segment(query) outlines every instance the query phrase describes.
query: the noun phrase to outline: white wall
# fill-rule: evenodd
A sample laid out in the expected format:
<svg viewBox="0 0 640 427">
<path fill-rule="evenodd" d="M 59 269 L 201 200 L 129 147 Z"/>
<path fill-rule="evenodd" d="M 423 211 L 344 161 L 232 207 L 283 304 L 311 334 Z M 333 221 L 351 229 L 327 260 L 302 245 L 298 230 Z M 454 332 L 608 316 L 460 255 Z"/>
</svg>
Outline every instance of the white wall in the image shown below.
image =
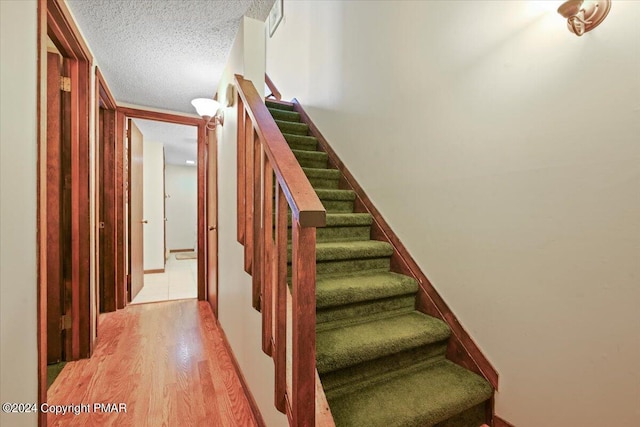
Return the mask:
<svg viewBox="0 0 640 427">
<path fill-rule="evenodd" d="M 37 70 L 37 7 L 35 1 L 0 1 L 0 94 L 0 208 L 0 402 L 38 402 L 37 320 L 36 208 L 37 126 L 37 102 L 36 98 Z M 0 411 L 0 425 L 21 427 L 37 425 L 36 414 L 7 414 Z"/>
<path fill-rule="evenodd" d="M 164 155 L 162 144 L 143 138 L 143 218 L 148 221 L 143 228 L 144 271 L 164 269 L 164 190 L 163 186 L 164 174 Z"/>
<path fill-rule="evenodd" d="M 614 426 L 627 427 L 640 425 L 640 317 L 640 65 L 640 2 L 614 2 L 608 18 L 594 31 L 580 38 L 568 32 L 554 2 L 513 1 L 399 2 L 288 2 L 284 6 L 285 18 L 267 46 L 267 72 L 286 99 L 297 97 L 447 302 L 500 373 L 500 391 L 496 397 L 496 413 L 519 427 Z"/>
<path fill-rule="evenodd" d="M 166 200 L 166 207 L 167 227 L 166 229 L 167 249 L 171 250 L 180 249 L 194 249 L 196 241 L 197 221 L 197 168 L 193 166 L 181 166 L 166 164 L 165 177 L 166 192 L 169 197 Z"/>
<path fill-rule="evenodd" d="M 219 319 L 250 389 L 268 426 L 273 427 L 288 425 L 286 417 L 275 409 L 273 402 L 274 372 L 273 361 L 261 351 L 261 318 L 259 313 L 252 308 L 251 297 L 251 277 L 243 271 L 243 247 L 236 241 L 236 161 L 237 103 L 233 107 L 225 109 L 225 123 L 219 132 L 218 156 L 219 174 L 218 200 L 219 206 L 218 224 L 219 244 Z M 227 85 L 233 82 L 234 74 L 238 73 L 261 82 L 255 85 L 260 91 L 264 85 L 264 23 L 253 19 L 245 18 L 239 30 L 218 88 L 219 99 L 224 104 Z"/>
</svg>

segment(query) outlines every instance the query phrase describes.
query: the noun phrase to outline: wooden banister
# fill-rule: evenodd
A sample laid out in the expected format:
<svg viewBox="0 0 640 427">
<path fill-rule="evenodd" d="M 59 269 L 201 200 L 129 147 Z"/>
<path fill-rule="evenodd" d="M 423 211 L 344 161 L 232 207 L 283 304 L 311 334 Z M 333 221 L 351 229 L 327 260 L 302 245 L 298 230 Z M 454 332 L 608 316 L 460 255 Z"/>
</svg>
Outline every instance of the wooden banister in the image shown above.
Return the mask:
<svg viewBox="0 0 640 427">
<path fill-rule="evenodd" d="M 235 79 L 238 95 L 238 241 L 245 246 L 245 270 L 252 275 L 253 306 L 262 313 L 262 347 L 264 352 L 273 357 L 275 365 L 275 406 L 287 415 L 291 425 L 298 427 L 322 425 L 331 426 L 332 422 L 324 394 L 317 391 L 316 350 L 315 332 L 316 320 L 315 284 L 316 280 L 316 228 L 326 225 L 326 212 L 316 193 L 252 82 L 236 74 Z M 289 251 L 287 213 L 292 212 L 291 269 L 289 274 L 288 255 Z M 291 288 L 286 283 L 290 274 Z"/>
<path fill-rule="evenodd" d="M 271 93 L 267 97 L 267 98 L 272 97 L 280 102 L 281 98 L 281 94 L 278 90 L 275 85 L 266 73 L 265 74 L 265 82 Z"/>
<path fill-rule="evenodd" d="M 244 79 L 241 75 L 235 75 L 238 88 L 238 94 L 242 99 L 246 112 L 251 119 L 258 137 L 263 143 L 264 148 L 272 162 L 272 166 L 281 185 L 292 211 L 292 215 L 299 221 L 302 227 L 324 227 L 326 223 L 326 211 L 287 143 L 282 134 L 252 82 Z"/>
</svg>

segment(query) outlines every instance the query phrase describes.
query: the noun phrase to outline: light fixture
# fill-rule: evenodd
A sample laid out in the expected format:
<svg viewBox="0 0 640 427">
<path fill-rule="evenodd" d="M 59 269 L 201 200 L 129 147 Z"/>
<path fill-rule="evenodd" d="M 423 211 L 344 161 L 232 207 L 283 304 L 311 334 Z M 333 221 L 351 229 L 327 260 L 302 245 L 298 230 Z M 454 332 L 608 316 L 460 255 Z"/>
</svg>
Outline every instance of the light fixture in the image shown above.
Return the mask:
<svg viewBox="0 0 640 427">
<path fill-rule="evenodd" d="M 579 0 L 568 0 L 558 8 L 558 13 L 567 19 L 567 25 L 570 32 L 580 36 L 598 26 L 605 18 L 608 14 L 611 7 L 611 0 L 593 0 L 589 1 Z"/>
<path fill-rule="evenodd" d="M 191 101 L 197 112 L 202 118 L 206 120 L 206 126 L 208 130 L 214 130 L 218 124 L 223 125 L 224 119 L 223 113 L 218 111 L 220 108 L 220 103 L 210 98 L 196 98 Z"/>
<path fill-rule="evenodd" d="M 195 165 L 195 161 L 193 160 L 186 160 L 186 164 L 191 165 Z"/>
<path fill-rule="evenodd" d="M 226 96 L 225 94 L 227 107 L 230 107 L 234 105 L 235 99 L 235 86 L 231 83 L 227 85 L 226 92 Z"/>
</svg>

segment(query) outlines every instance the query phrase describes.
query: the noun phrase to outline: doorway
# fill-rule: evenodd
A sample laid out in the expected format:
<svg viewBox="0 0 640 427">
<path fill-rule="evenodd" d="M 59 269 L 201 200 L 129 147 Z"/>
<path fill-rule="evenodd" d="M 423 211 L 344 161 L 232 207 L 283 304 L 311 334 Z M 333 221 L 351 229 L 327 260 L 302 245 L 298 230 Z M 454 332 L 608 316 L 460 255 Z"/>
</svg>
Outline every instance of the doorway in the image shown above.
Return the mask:
<svg viewBox="0 0 640 427">
<path fill-rule="evenodd" d="M 144 119 L 134 119 L 130 122 L 131 134 L 131 204 L 132 304 L 155 302 L 198 297 L 198 271 L 197 267 L 198 247 L 198 161 L 197 154 L 198 128 L 191 125 L 184 125 Z M 136 259 L 142 253 L 141 278 L 136 278 Z M 141 236 L 142 246 L 141 250 L 133 242 Z M 140 214 L 134 211 L 142 198 Z M 134 178 L 136 174 L 142 177 L 141 183 Z"/>
<path fill-rule="evenodd" d="M 123 168 L 123 140 L 118 135 L 116 103 L 98 67 L 95 68 L 96 117 L 96 142 L 95 219 L 97 226 L 96 235 L 96 290 L 95 309 L 97 313 L 111 312 L 124 307 L 124 285 L 126 278 L 124 271 L 124 227 L 122 222 L 124 209 Z M 93 328 L 98 332 L 98 316 L 95 316 Z"/>
<path fill-rule="evenodd" d="M 66 360 L 72 360 L 71 333 L 68 322 L 71 318 L 70 306 L 71 288 L 71 278 L 70 257 L 65 255 L 71 252 L 71 188 L 64 183 L 70 182 L 71 157 L 70 118 L 69 112 L 70 95 L 60 83 L 68 72 L 68 63 L 49 38 L 47 50 L 47 165 L 46 190 L 47 198 L 47 237 L 49 242 L 47 258 L 47 387 L 51 384 L 62 368 Z"/>
<path fill-rule="evenodd" d="M 207 143 L 205 131 L 205 124 L 202 119 L 191 116 L 148 110 L 128 106 L 126 107 L 118 107 L 118 120 L 122 120 L 123 128 L 130 118 L 141 124 L 140 119 L 188 126 L 197 129 L 197 141 L 196 146 L 197 152 L 195 168 L 197 172 L 197 207 L 196 270 L 197 296 L 198 300 L 207 300 L 207 269 L 218 268 L 207 265 L 206 214 L 208 201 L 206 197 L 206 161 L 201 160 L 207 158 Z M 127 286 L 130 290 L 134 286 L 131 244 L 133 221 L 130 217 L 130 207 L 124 210 L 129 213 L 127 226 L 128 236 L 124 239 L 128 241 L 126 258 L 127 270 Z M 130 159 L 125 164 L 125 182 L 124 187 L 128 190 L 125 199 L 127 206 L 131 205 L 134 189 L 130 180 L 133 175 L 132 169 L 134 165 L 130 148 L 125 140 L 125 158 Z M 132 301 L 133 297 L 132 293 L 128 293 L 128 303 Z M 155 271 L 156 268 L 146 267 Z M 147 218 L 141 218 L 140 223 Z M 142 270 L 144 274 L 144 265 Z"/>
</svg>

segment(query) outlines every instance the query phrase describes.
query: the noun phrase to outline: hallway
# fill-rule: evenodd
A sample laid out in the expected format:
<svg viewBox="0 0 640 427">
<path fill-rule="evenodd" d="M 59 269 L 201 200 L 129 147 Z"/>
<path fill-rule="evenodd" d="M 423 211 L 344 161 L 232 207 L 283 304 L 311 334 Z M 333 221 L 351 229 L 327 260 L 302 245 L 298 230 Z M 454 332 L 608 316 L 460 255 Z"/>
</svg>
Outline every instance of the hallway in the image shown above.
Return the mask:
<svg viewBox="0 0 640 427">
<path fill-rule="evenodd" d="M 49 390 L 48 405 L 89 405 L 89 409 L 80 409 L 81 414 L 48 415 L 49 426 L 93 425 L 98 426 L 174 426 L 253 426 L 257 425 L 227 349 L 224 344 L 221 332 L 206 302 L 185 300 L 129 306 L 117 312 L 101 315 L 98 343 L 92 358 L 68 363 Z M 126 412 L 102 412 L 93 410 L 93 403 L 126 404 Z"/>
</svg>

